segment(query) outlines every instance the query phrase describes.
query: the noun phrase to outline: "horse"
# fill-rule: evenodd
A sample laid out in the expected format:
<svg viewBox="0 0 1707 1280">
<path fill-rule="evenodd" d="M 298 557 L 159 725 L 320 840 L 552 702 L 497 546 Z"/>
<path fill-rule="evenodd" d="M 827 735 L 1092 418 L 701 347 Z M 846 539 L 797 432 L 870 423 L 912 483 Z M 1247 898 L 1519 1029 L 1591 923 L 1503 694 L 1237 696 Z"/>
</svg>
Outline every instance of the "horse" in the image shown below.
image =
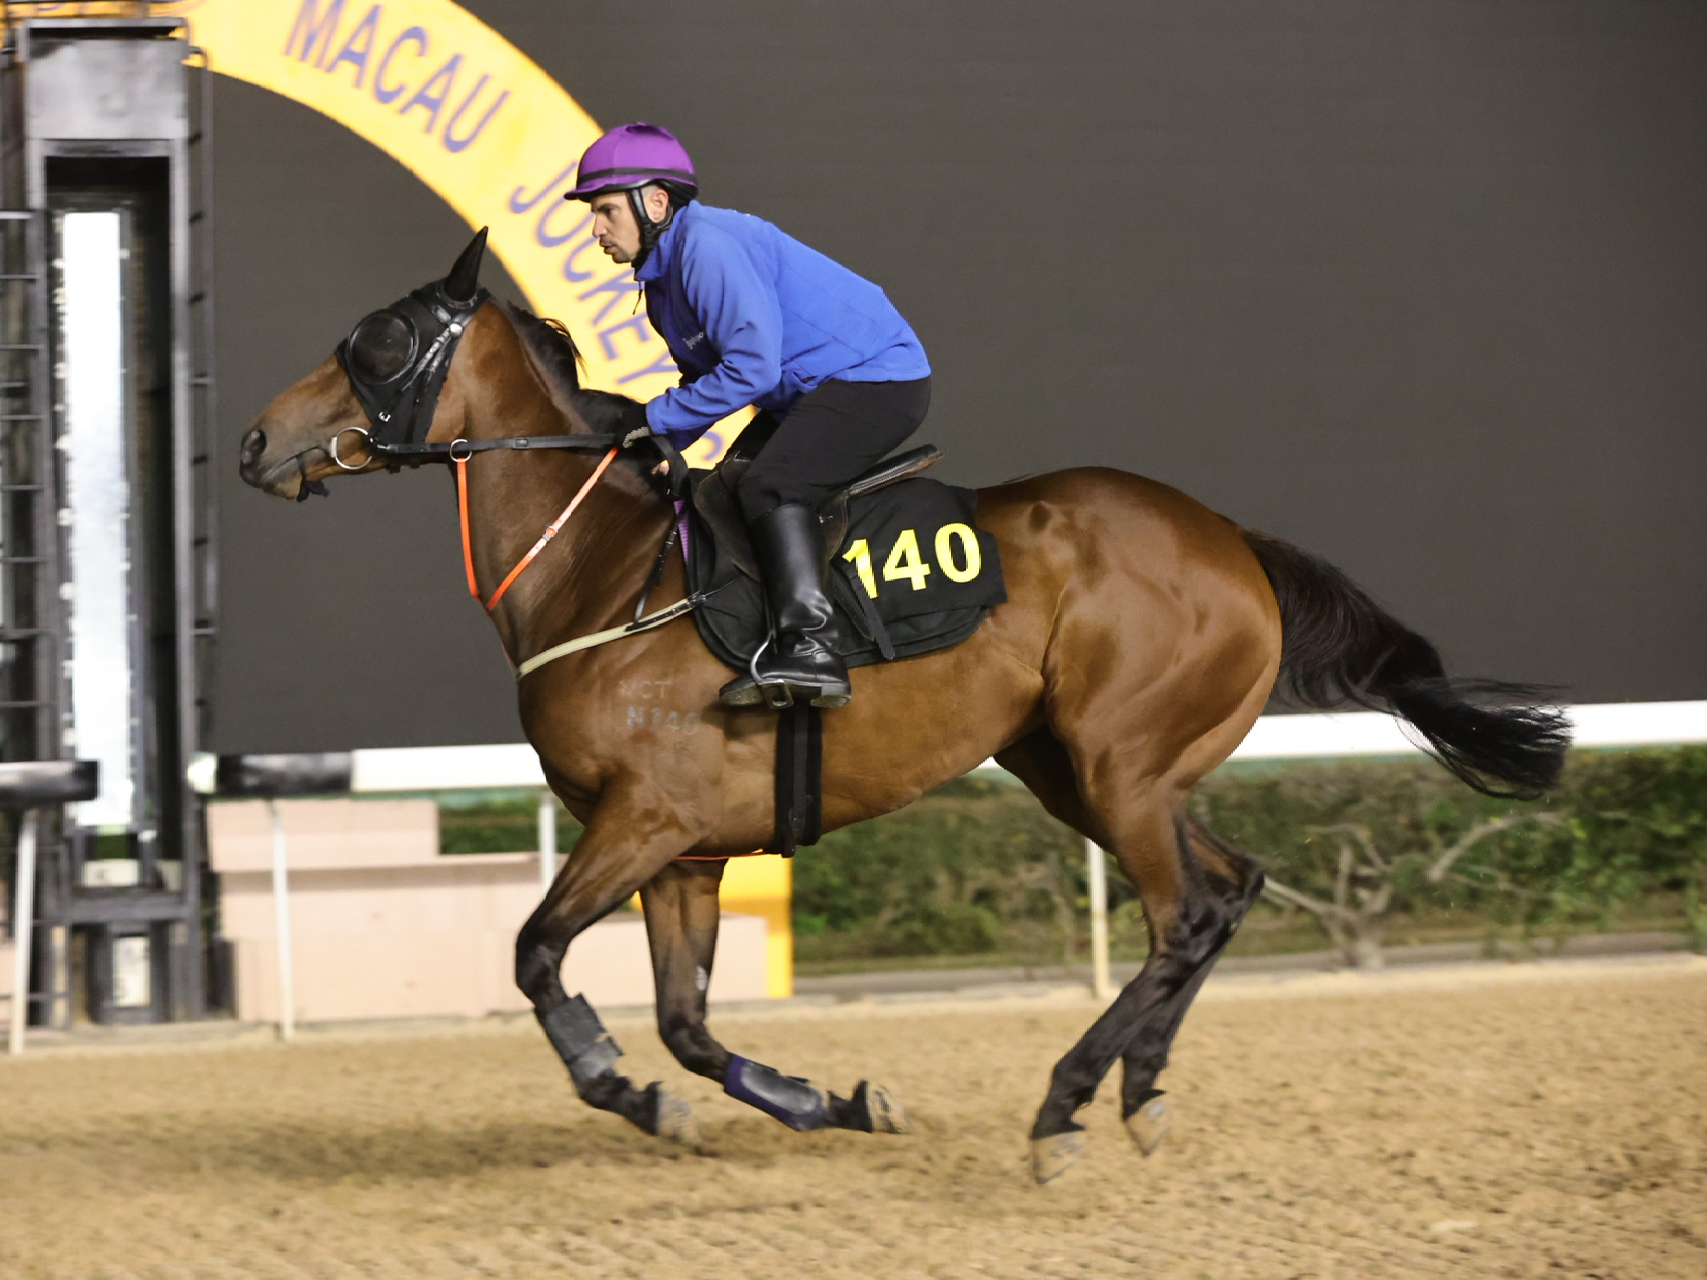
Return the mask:
<svg viewBox="0 0 1707 1280">
<path fill-rule="evenodd" d="M 280 498 L 304 499 L 330 477 L 448 461 L 458 480 L 470 590 L 487 608 L 517 676 L 520 718 L 552 789 L 584 827 L 565 864 L 516 938 L 515 978 L 583 1100 L 663 1139 L 698 1142 L 691 1108 L 657 1081 L 641 1089 L 617 1069 L 621 1053 L 586 1000 L 566 994 L 559 970 L 575 937 L 638 892 L 650 941 L 659 1035 L 680 1064 L 791 1127 L 906 1132 L 905 1112 L 890 1092 L 863 1080 L 847 1097 L 731 1052 L 707 1028 L 706 989 L 716 947 L 724 860 L 763 848 L 774 832 L 777 719 L 766 707 L 726 708 L 717 696 L 730 674 L 696 635 L 681 556 L 658 555 L 677 519 L 652 454 L 608 448 L 625 396 L 583 387 L 568 331 L 479 288 L 483 231 L 443 279 L 359 323 L 336 353 L 269 403 L 240 441 L 241 479 Z M 1528 686 L 1447 678 L 1437 651 L 1321 558 L 1237 524 L 1165 484 L 1109 468 L 1074 468 L 978 490 L 976 519 L 999 545 L 1008 596 L 967 640 L 936 653 L 855 669 L 851 705 L 822 714 L 822 813 L 826 831 L 895 811 L 992 757 L 1030 789 L 1051 815 L 1111 853 L 1141 901 L 1151 946 L 1141 968 L 1054 1067 L 1029 1135 L 1033 1177 L 1052 1181 L 1080 1156 L 1083 1129 L 1074 1119 L 1118 1060 L 1122 1118 L 1140 1153 L 1151 1154 L 1172 1120 L 1157 1081 L 1190 1003 L 1264 884 L 1259 862 L 1223 843 L 1186 813 L 1191 787 L 1227 758 L 1277 692 L 1305 708 L 1361 705 L 1401 716 L 1450 771 L 1486 793 L 1536 795 L 1555 783 L 1569 740 L 1563 717 Z M 655 581 L 656 599 L 678 602 L 643 630 L 628 626 Z M 414 412 L 414 443 L 382 440 Z"/>
</svg>

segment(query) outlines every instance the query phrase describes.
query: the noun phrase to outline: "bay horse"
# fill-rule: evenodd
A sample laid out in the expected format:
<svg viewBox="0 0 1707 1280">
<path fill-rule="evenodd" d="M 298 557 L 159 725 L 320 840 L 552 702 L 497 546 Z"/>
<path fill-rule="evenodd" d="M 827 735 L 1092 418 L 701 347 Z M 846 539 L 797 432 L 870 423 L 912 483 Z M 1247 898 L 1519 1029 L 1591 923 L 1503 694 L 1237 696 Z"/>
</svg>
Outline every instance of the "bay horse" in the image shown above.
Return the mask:
<svg viewBox="0 0 1707 1280">
<path fill-rule="evenodd" d="M 1523 686 L 1448 680 L 1436 651 L 1325 562 L 1280 540 L 1243 528 L 1166 485 L 1117 470 L 1081 467 L 978 490 L 977 520 L 999 543 L 1008 597 L 970 638 L 945 651 L 854 670 L 852 704 L 823 716 L 823 825 L 827 831 L 896 810 L 992 757 L 1026 785 L 1053 816 L 1110 852 L 1139 894 L 1152 945 L 1141 969 L 1054 1068 L 1030 1134 L 1034 1177 L 1049 1181 L 1078 1158 L 1083 1129 L 1073 1119 L 1119 1060 L 1122 1114 L 1138 1149 L 1149 1155 L 1170 1122 L 1156 1082 L 1190 1002 L 1264 883 L 1259 865 L 1187 819 L 1187 793 L 1238 746 L 1278 686 L 1303 706 L 1363 705 L 1401 715 L 1452 772 L 1490 794 L 1535 794 L 1555 782 L 1569 740 L 1562 718 Z M 585 829 L 516 943 L 516 978 L 582 1098 L 659 1137 L 696 1141 L 691 1110 L 658 1083 L 640 1089 L 617 1070 L 619 1052 L 586 1000 L 566 994 L 559 970 L 574 937 L 639 892 L 649 935 L 661 1038 L 681 1064 L 792 1127 L 903 1132 L 905 1115 L 888 1092 L 862 1082 L 847 1098 L 731 1053 L 707 1029 L 705 992 L 716 946 L 722 859 L 761 849 L 773 834 L 777 718 L 765 708 L 725 708 L 717 693 L 729 677 L 686 617 L 527 669 L 530 656 L 629 621 L 676 516 L 647 459 L 579 452 L 612 425 L 626 398 L 582 387 L 568 333 L 478 289 L 483 232 L 444 279 L 363 320 L 334 355 L 271 402 L 242 437 L 239 474 L 253 487 L 301 500 L 329 477 L 395 467 L 400 457 L 456 462 L 471 590 L 482 600 L 533 545 L 538 555 L 489 611 L 518 679 L 521 720 L 552 788 Z M 387 379 L 416 388 L 418 444 L 385 450 L 377 387 Z M 660 602 L 685 599 L 682 557 L 670 557 L 655 590 Z M 555 516 L 562 533 L 539 549 Z"/>
</svg>

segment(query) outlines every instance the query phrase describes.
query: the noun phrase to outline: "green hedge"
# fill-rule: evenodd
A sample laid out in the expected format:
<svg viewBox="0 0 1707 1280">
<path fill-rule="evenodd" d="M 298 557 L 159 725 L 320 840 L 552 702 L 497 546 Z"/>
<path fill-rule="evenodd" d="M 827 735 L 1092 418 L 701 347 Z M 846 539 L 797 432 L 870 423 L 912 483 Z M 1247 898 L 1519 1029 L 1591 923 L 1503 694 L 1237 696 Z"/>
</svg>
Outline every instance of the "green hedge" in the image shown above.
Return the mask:
<svg viewBox="0 0 1707 1280">
<path fill-rule="evenodd" d="M 439 852 L 443 854 L 474 854 L 538 851 L 538 792 L 526 791 L 482 792 L 443 793 L 436 796 L 439 808 Z M 558 849 L 571 849 L 581 827 L 559 804 L 557 812 Z"/>
<path fill-rule="evenodd" d="M 1228 766 L 1198 786 L 1192 810 L 1227 841 L 1259 858 L 1272 878 L 1306 892 L 1324 892 L 1338 867 L 1338 827 L 1362 827 L 1398 863 L 1389 910 L 1398 920 L 1439 920 L 1532 930 L 1568 924 L 1595 926 L 1659 893 L 1680 897 L 1697 936 L 1707 942 L 1707 747 L 1574 753 L 1559 790 L 1542 802 L 1523 804 L 1480 796 L 1425 759 Z M 1083 842 L 1044 814 L 1034 798 L 1011 782 L 965 778 L 926 797 L 908 809 L 834 834 L 796 858 L 794 909 L 798 953 L 804 962 L 872 957 L 1003 954 L 1068 960 L 1084 935 Z M 1109 887 L 1117 950 L 1142 950 L 1142 920 L 1129 887 L 1115 874 Z M 1479 843 L 1438 883 L 1426 871 L 1448 847 L 1480 824 L 1521 819 Z"/>
<path fill-rule="evenodd" d="M 1479 796 L 1424 759 L 1225 766 L 1195 790 L 1192 811 L 1232 844 L 1258 857 L 1271 877 L 1303 893 L 1330 892 L 1346 830 L 1358 828 L 1396 864 L 1388 910 L 1397 921 L 1441 920 L 1534 930 L 1566 924 L 1594 927 L 1658 894 L 1680 903 L 1698 937 L 1707 943 L 1707 747 L 1575 752 L 1559 790 L 1542 802 L 1522 804 Z M 1041 962 L 1071 960 L 1083 949 L 1086 903 L 1083 840 L 1047 816 L 1033 797 L 1010 778 L 979 776 L 954 781 L 900 812 L 833 833 L 795 858 L 793 910 L 797 952 L 802 962 L 991 955 Z M 536 800 L 525 792 L 441 798 L 441 850 L 448 854 L 535 849 Z M 1141 954 L 1144 926 L 1129 886 L 1115 873 L 1109 878 L 1116 953 Z M 1482 841 L 1438 882 L 1426 874 L 1441 852 L 1481 823 L 1523 818 Z M 580 828 L 560 811 L 560 848 L 570 848 Z M 1300 945 L 1322 945 L 1313 925 L 1299 919 Z M 1252 930 L 1277 927 L 1273 909 L 1258 913 Z"/>
<path fill-rule="evenodd" d="M 1011 782 L 966 778 L 946 785 L 898 813 L 828 834 L 816 847 L 801 850 L 793 862 L 793 918 L 798 948 L 806 955 L 932 956 L 1014 949 L 1051 953 L 1071 944 L 1077 907 L 1082 894 L 1083 840 L 1048 817 L 1030 794 Z M 839 947 L 829 936 L 841 934 Z"/>
</svg>

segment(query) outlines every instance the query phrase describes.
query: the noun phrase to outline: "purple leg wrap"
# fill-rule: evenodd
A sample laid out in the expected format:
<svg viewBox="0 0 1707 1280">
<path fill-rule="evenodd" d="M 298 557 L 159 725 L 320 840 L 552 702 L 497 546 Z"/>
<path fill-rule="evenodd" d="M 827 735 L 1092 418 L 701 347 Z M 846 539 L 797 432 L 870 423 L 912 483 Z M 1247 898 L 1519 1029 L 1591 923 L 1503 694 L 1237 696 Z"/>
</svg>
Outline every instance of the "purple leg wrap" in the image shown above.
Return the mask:
<svg viewBox="0 0 1707 1280">
<path fill-rule="evenodd" d="M 823 1127 L 826 1121 L 827 1100 L 824 1094 L 803 1079 L 784 1075 L 772 1068 L 732 1054 L 725 1076 L 725 1094 L 750 1105 L 797 1131 L 806 1131 Z"/>
</svg>

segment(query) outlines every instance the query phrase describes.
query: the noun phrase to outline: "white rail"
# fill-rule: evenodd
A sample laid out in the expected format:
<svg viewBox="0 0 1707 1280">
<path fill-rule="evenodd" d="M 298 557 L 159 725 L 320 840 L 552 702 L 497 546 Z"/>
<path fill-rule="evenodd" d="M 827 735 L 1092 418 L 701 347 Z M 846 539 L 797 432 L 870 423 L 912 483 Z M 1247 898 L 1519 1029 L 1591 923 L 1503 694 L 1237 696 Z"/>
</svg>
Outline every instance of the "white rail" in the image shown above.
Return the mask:
<svg viewBox="0 0 1707 1280">
<path fill-rule="evenodd" d="M 1233 760 L 1250 760 L 1411 754 L 1420 751 L 1398 720 L 1379 711 L 1263 716 L 1232 755 Z M 1707 743 L 1707 701 L 1582 704 L 1567 708 L 1577 747 L 1599 748 Z"/>
<path fill-rule="evenodd" d="M 413 748 L 358 749 L 352 752 L 353 792 L 385 792 L 547 788 L 535 750 L 527 743 Z M 1378 711 L 1263 716 L 1230 758 L 1234 760 L 1294 759 L 1416 754 L 1419 750 L 1396 719 Z M 1579 747 L 1594 748 L 1707 743 L 1707 701 L 1581 704 L 1567 709 Z M 982 767 L 997 767 L 992 759 Z"/>
</svg>

